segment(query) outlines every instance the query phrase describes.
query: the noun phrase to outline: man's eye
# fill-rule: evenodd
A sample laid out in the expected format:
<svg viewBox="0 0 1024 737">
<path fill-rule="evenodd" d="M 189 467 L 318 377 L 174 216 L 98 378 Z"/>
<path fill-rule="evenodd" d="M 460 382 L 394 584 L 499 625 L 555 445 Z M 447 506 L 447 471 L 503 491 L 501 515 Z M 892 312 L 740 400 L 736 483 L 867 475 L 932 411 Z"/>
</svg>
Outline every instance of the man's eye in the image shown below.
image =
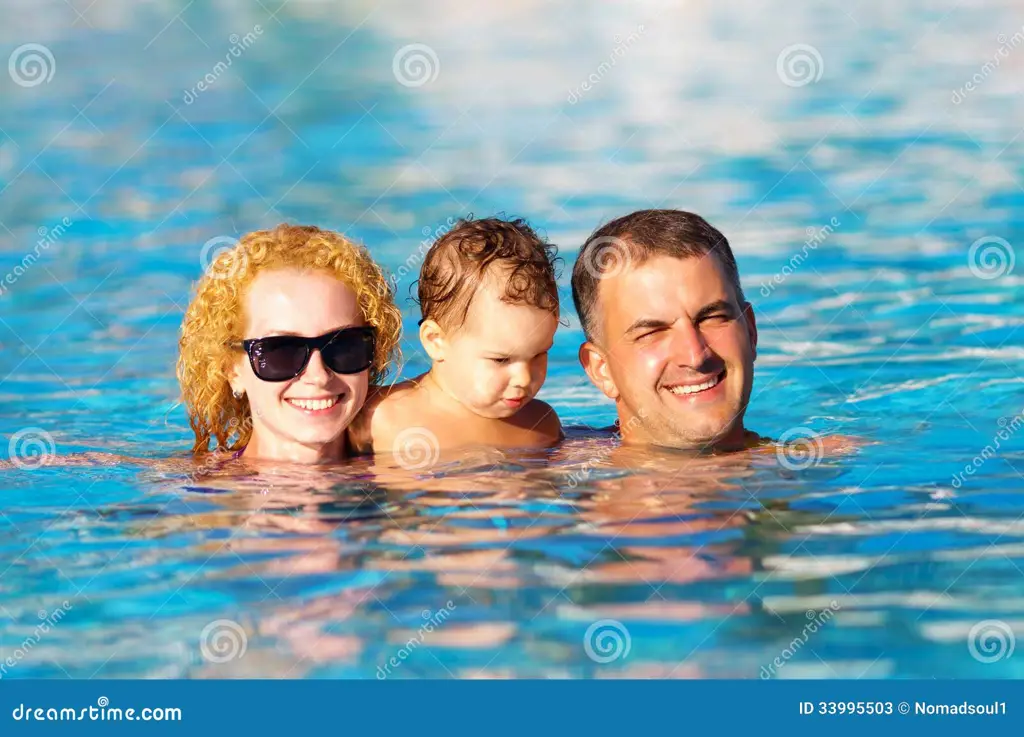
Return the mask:
<svg viewBox="0 0 1024 737">
<path fill-rule="evenodd" d="M 714 313 L 716 314 L 709 315 L 702 319 L 701 322 L 709 322 L 712 324 L 720 324 L 731 320 L 731 316 L 726 313 Z"/>
</svg>

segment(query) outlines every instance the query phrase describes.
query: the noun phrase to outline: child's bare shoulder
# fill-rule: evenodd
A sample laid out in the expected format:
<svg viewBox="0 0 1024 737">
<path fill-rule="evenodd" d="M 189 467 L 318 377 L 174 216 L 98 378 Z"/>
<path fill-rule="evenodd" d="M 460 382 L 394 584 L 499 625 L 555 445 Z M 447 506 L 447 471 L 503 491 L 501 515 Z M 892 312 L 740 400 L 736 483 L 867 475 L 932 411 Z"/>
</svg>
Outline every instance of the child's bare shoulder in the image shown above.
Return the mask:
<svg viewBox="0 0 1024 737">
<path fill-rule="evenodd" d="M 554 409 L 544 401 L 533 399 L 521 410 L 516 415 L 517 424 L 524 428 L 547 438 L 552 442 L 557 442 L 564 438 L 560 421 Z"/>
<path fill-rule="evenodd" d="M 396 433 L 408 426 L 411 417 L 416 417 L 419 400 L 418 381 L 409 380 L 387 387 L 379 387 L 371 392 L 356 422 L 352 423 L 353 435 L 359 452 L 368 452 L 390 446 Z"/>
</svg>

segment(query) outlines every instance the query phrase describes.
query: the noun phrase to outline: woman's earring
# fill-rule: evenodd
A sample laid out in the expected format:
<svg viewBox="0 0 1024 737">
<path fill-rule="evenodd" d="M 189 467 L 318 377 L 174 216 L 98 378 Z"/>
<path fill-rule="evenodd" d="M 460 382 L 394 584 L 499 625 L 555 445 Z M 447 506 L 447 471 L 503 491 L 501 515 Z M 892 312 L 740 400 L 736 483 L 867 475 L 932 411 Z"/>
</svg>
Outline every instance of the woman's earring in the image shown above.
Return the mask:
<svg viewBox="0 0 1024 737">
<path fill-rule="evenodd" d="M 232 393 L 235 399 L 240 399 L 244 396 L 244 392 L 237 390 L 233 390 L 233 392 Z"/>
</svg>

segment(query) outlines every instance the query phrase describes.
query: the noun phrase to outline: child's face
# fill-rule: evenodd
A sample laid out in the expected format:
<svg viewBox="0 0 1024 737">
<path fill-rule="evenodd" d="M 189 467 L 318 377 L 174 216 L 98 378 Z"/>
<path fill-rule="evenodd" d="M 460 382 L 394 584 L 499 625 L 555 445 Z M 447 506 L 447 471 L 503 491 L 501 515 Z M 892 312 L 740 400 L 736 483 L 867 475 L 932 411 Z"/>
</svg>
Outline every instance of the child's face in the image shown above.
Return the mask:
<svg viewBox="0 0 1024 737">
<path fill-rule="evenodd" d="M 485 280 L 474 296 L 464 324 L 447 335 L 444 361 L 435 365 L 434 370 L 442 372 L 447 389 L 465 406 L 477 415 L 490 418 L 503 418 L 511 416 L 528 403 L 539 391 L 546 377 L 548 355 L 557 326 L 557 318 L 549 312 L 525 304 L 512 304 L 502 301 L 497 286 L 490 280 Z"/>
</svg>

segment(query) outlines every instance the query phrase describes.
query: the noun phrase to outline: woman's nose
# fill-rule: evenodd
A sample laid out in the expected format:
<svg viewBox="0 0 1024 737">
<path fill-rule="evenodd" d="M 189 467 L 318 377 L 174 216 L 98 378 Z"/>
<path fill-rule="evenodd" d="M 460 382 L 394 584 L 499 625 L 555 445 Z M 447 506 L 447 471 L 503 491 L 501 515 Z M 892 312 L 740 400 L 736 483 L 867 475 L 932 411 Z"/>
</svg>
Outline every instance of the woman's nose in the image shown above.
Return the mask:
<svg viewBox="0 0 1024 737">
<path fill-rule="evenodd" d="M 301 377 L 312 383 L 323 383 L 330 379 L 331 373 L 324 364 L 319 350 L 313 350 L 306 368 Z"/>
</svg>

